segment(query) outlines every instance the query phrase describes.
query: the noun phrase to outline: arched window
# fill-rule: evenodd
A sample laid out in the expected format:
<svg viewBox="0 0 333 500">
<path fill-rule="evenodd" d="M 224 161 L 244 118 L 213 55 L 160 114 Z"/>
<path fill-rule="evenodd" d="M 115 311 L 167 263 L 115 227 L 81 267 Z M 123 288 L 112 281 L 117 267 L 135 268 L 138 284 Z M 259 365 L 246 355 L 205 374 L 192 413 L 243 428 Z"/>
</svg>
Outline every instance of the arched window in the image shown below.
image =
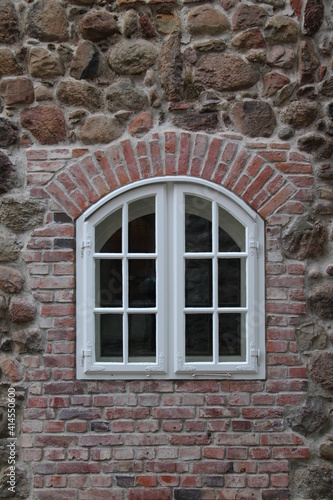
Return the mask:
<svg viewBox="0 0 333 500">
<path fill-rule="evenodd" d="M 264 223 L 258 216 L 234 195 L 205 181 L 182 178 L 165 178 L 142 183 L 111 194 L 83 214 L 77 221 L 77 318 L 78 378 L 170 378 L 207 377 L 261 378 L 265 376 L 264 357 L 265 339 L 264 288 Z"/>
</svg>

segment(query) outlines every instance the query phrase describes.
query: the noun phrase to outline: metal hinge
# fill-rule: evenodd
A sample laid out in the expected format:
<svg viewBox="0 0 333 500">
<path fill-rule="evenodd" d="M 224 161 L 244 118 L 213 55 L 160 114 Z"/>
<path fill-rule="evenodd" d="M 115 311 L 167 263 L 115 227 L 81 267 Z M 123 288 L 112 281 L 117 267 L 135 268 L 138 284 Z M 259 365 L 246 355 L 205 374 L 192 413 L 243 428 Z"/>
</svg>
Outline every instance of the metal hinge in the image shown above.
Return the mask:
<svg viewBox="0 0 333 500">
<path fill-rule="evenodd" d="M 254 248 L 257 252 L 257 256 L 259 256 L 259 253 L 260 245 L 258 240 L 250 239 L 250 246 L 252 256 L 254 253 Z"/>
<path fill-rule="evenodd" d="M 81 245 L 81 257 L 85 256 L 84 255 L 84 250 L 87 249 L 88 256 L 89 254 L 90 256 L 91 246 L 91 236 L 88 235 L 86 240 L 82 240 Z"/>
<path fill-rule="evenodd" d="M 257 363 L 259 367 L 260 365 L 260 356 L 261 354 L 260 349 L 256 349 L 255 348 L 251 349 L 251 356 L 253 356 L 257 358 Z"/>
<path fill-rule="evenodd" d="M 92 355 L 92 350 L 90 349 L 82 349 L 81 352 L 81 366 L 85 365 L 84 364 L 84 358 L 91 357 Z"/>
</svg>

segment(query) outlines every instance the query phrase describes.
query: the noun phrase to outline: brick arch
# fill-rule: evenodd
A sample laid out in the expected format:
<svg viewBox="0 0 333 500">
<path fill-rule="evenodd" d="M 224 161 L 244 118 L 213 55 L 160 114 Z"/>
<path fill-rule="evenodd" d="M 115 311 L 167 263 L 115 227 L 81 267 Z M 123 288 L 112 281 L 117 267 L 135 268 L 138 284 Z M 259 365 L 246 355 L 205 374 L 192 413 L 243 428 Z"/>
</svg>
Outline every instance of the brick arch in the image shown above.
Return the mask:
<svg viewBox="0 0 333 500">
<path fill-rule="evenodd" d="M 88 208 L 108 193 L 128 184 L 146 178 L 175 175 L 198 177 L 223 186 L 241 198 L 266 220 L 285 206 L 285 213 L 299 213 L 301 202 L 311 199 L 310 190 L 313 184 L 312 165 L 304 156 L 290 150 L 287 143 L 243 143 L 241 137 L 228 134 L 219 136 L 211 136 L 207 134 L 175 131 L 164 131 L 143 139 L 130 139 L 122 140 L 97 151 L 84 155 L 80 159 L 70 163 L 51 177 L 43 188 L 72 218 L 76 219 Z"/>
</svg>

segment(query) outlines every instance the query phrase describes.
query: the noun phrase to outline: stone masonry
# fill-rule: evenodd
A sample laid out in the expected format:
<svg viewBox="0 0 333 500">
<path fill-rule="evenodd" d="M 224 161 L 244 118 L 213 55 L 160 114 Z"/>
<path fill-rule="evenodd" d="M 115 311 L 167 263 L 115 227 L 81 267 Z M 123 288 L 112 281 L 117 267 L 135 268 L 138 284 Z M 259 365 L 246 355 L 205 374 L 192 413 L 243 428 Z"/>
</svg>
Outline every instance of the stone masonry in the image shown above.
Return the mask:
<svg viewBox="0 0 333 500">
<path fill-rule="evenodd" d="M 331 500 L 333 487 L 333 247 L 333 64 L 332 5 L 326 0 L 57 0 L 0 0 L 0 452 L 0 497 L 35 500 L 290 500 Z M 225 187 L 250 205 L 266 222 L 266 323 L 267 379 L 258 381 L 210 380 L 77 381 L 75 377 L 75 220 L 88 208 L 112 191 L 140 180 L 171 175 L 201 178 Z M 16 391 L 16 492 L 8 491 L 8 388 Z"/>
</svg>

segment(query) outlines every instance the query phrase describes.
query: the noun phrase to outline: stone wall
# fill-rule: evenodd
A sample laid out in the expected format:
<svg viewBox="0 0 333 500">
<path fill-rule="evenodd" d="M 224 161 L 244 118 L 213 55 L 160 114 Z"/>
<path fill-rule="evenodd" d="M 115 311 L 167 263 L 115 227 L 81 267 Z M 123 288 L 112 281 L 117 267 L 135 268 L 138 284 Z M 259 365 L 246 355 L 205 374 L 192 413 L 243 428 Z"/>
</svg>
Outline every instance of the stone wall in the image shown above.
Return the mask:
<svg viewBox="0 0 333 500">
<path fill-rule="evenodd" d="M 321 0 L 212 1 L 164 0 L 1 0 L 0 7 L 0 355 L 1 376 L 0 423 L 1 469 L 0 496 L 5 498 L 142 500 L 330 499 L 333 485 L 333 438 L 331 409 L 333 385 L 333 291 L 332 214 L 333 94 L 331 18 L 331 5 Z M 266 221 L 267 381 L 203 381 L 83 382 L 75 380 L 75 218 L 107 193 L 139 179 L 168 175 L 198 176 L 226 187 L 250 204 Z M 16 493 L 9 493 L 7 482 L 7 387 L 16 387 L 17 421 Z"/>
</svg>

